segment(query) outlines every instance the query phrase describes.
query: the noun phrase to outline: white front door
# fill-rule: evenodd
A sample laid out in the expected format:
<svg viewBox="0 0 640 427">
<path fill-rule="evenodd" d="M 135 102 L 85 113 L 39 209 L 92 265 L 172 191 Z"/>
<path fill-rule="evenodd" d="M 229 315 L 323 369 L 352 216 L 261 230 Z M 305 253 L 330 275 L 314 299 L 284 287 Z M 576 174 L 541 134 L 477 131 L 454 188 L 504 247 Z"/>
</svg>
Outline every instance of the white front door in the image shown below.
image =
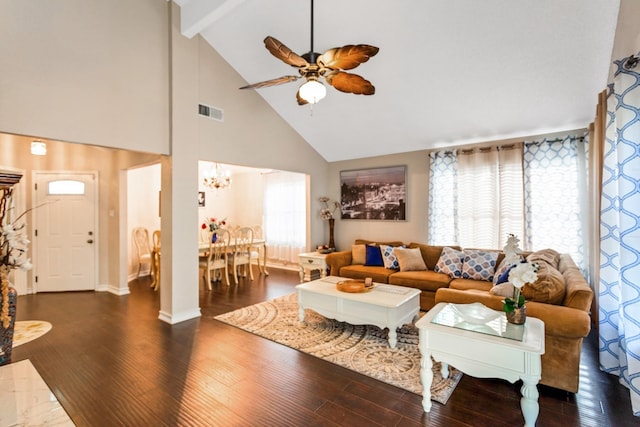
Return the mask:
<svg viewBox="0 0 640 427">
<path fill-rule="evenodd" d="M 36 210 L 34 210 L 35 222 L 35 236 L 36 256 L 34 260 L 35 291 L 39 292 L 93 290 L 96 286 L 95 262 L 96 254 L 96 236 L 97 222 L 95 216 L 96 190 L 96 175 L 92 173 L 35 173 Z"/>
</svg>

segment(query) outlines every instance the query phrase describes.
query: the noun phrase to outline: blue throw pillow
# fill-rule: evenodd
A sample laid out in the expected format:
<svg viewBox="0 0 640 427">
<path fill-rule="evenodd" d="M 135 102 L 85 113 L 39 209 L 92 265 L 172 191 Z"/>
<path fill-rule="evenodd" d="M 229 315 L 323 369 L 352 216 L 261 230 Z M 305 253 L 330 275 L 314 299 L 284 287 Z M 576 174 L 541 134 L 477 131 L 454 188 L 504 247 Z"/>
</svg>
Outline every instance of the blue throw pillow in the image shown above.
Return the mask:
<svg viewBox="0 0 640 427">
<path fill-rule="evenodd" d="M 502 273 L 499 275 L 498 279 L 495 284 L 499 284 L 503 283 L 508 282 L 508 279 L 510 271 L 517 265 L 515 264 L 512 265 Z"/>
<path fill-rule="evenodd" d="M 365 266 L 384 266 L 384 262 L 383 260 L 381 251 L 379 246 L 370 245 L 366 245 L 366 255 Z"/>
</svg>

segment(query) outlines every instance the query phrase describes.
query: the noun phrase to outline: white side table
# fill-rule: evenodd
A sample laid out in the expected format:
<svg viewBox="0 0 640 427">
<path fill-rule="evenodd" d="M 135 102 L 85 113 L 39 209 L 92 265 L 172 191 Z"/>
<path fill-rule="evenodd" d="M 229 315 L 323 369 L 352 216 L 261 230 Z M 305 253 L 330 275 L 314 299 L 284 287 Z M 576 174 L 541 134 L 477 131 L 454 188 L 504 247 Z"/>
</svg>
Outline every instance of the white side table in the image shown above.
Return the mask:
<svg viewBox="0 0 640 427">
<path fill-rule="evenodd" d="M 311 280 L 311 270 L 320 270 L 320 277 L 322 278 L 326 276 L 328 267 L 326 263 L 326 258 L 327 254 L 323 254 L 316 252 L 311 252 L 307 253 L 303 253 L 299 254 L 300 272 L 300 282 L 309 281 Z"/>
<path fill-rule="evenodd" d="M 522 341 L 477 332 L 479 325 L 468 324 L 455 316 L 446 303 L 439 303 L 415 324 L 419 329 L 419 344 L 421 355 L 421 378 L 423 386 L 423 407 L 426 413 L 431 410 L 430 390 L 432 379 L 432 357 L 437 361 L 442 362 L 442 377 L 448 377 L 448 363 L 467 374 L 479 378 L 501 378 L 513 383 L 521 378 L 523 384 L 521 391 L 521 409 L 527 427 L 535 426 L 539 410 L 537 384 L 541 377 L 541 356 L 544 352 L 544 322 L 536 318 L 527 317 L 525 326 L 507 325 L 505 317 L 501 317 L 495 322 L 503 322 L 499 328 L 525 328 Z M 450 318 L 455 327 L 431 322 L 441 311 L 444 313 L 438 319 Z"/>
</svg>

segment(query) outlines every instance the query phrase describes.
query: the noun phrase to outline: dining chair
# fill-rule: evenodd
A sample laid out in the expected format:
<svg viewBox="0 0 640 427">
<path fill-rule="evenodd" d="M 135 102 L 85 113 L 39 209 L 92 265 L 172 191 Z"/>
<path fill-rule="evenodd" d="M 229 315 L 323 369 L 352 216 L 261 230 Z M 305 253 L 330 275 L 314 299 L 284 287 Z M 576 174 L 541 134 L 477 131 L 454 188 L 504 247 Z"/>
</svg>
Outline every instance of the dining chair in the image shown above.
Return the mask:
<svg viewBox="0 0 640 427">
<path fill-rule="evenodd" d="M 249 276 L 252 281 L 254 279 L 251 267 L 251 251 L 253 243 L 253 229 L 249 227 L 242 227 L 235 231 L 234 249 L 229 255 L 228 263 L 232 266 L 235 284 L 238 284 L 238 271 L 241 267 L 243 270 L 242 276 L 246 278 L 246 269 L 249 269 Z"/>
<path fill-rule="evenodd" d="M 199 256 L 199 268 L 203 270 L 203 280 L 205 280 L 209 290 L 213 289 L 211 285 L 212 281 L 211 271 L 215 270 L 214 277 L 215 281 L 222 279 L 227 286 L 229 285 L 228 270 L 228 258 L 229 246 L 231 238 L 228 230 L 223 229 L 219 229 L 210 233 L 208 238 L 209 250 Z M 221 271 L 225 272 L 223 275 Z"/>
<path fill-rule="evenodd" d="M 152 257 L 152 268 L 153 280 L 151 286 L 155 290 L 157 291 L 159 287 L 161 274 L 160 272 L 161 258 L 161 234 L 160 230 L 155 230 L 152 234 L 152 239 L 153 245 L 151 253 Z"/>
<path fill-rule="evenodd" d="M 259 244 L 252 247 L 251 249 L 250 256 L 252 263 L 255 260 L 257 264 L 259 272 L 262 272 L 261 259 L 262 261 L 262 251 L 263 245 Z M 253 229 L 253 237 L 254 241 L 263 239 L 263 230 L 261 225 L 255 225 L 251 228 Z"/>
<path fill-rule="evenodd" d="M 199 241 L 203 243 L 206 242 L 208 238 L 209 240 L 211 236 L 211 232 L 210 232 L 208 227 L 204 229 L 201 228 L 200 230 L 199 237 Z"/>
<path fill-rule="evenodd" d="M 143 227 L 135 227 L 132 231 L 132 235 L 136 251 L 138 263 L 138 269 L 137 273 L 136 278 L 140 277 L 141 270 L 143 264 L 148 264 L 151 271 L 151 262 L 152 264 L 151 251 L 149 241 L 149 233 L 147 229 Z"/>
</svg>

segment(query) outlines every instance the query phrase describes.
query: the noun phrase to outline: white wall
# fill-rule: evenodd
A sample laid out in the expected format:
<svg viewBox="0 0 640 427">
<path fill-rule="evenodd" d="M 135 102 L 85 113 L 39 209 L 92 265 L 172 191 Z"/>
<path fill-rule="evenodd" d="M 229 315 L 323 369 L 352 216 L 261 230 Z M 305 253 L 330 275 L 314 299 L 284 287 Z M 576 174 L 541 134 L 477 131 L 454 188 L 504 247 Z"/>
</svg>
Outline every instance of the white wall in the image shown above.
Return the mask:
<svg viewBox="0 0 640 427">
<path fill-rule="evenodd" d="M 64 141 L 169 154 L 169 87 L 168 2 L 164 0 L 59 0 L 52 2 L 36 0 L 0 0 L 0 131 L 17 134 L 32 135 Z"/>
</svg>

